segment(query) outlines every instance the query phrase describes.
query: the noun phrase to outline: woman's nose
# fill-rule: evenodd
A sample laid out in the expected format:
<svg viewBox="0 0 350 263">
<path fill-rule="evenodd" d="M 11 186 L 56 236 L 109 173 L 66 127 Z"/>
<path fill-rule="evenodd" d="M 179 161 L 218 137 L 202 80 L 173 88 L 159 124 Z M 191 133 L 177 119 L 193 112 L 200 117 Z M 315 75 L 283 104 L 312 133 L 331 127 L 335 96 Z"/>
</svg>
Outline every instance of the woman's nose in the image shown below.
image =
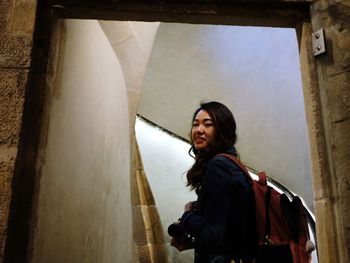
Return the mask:
<svg viewBox="0 0 350 263">
<path fill-rule="evenodd" d="M 203 126 L 202 125 L 198 125 L 197 128 L 197 132 L 198 132 L 202 133 L 203 131 Z"/>
</svg>

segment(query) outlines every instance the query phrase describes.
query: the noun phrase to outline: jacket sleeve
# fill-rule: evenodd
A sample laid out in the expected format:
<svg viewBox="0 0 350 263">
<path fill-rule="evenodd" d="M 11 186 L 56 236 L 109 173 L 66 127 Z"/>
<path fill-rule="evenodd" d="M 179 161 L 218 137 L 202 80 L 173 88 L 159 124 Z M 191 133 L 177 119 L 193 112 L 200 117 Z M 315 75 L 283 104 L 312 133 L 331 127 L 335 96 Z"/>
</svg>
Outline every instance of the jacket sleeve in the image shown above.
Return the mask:
<svg viewBox="0 0 350 263">
<path fill-rule="evenodd" d="M 227 220 L 229 216 L 229 212 L 231 199 L 232 183 L 231 179 L 232 175 L 228 166 L 221 158 L 214 158 L 209 162 L 202 182 L 200 206 L 200 215 L 190 211 L 183 213 L 182 220 L 186 232 L 194 236 L 196 240 L 197 245 L 201 247 L 215 247 L 221 245 L 225 234 Z"/>
</svg>

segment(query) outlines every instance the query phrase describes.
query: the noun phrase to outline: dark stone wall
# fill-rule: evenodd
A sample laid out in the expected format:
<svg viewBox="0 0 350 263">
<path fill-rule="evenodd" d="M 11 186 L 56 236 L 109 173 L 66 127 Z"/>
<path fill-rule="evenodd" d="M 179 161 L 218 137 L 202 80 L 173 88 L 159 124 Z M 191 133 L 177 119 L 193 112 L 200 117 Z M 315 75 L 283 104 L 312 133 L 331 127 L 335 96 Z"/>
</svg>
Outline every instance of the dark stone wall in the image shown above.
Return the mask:
<svg viewBox="0 0 350 263">
<path fill-rule="evenodd" d="M 2 262 L 4 255 L 4 250 L 7 239 L 9 209 L 12 198 L 12 188 L 13 176 L 15 169 L 19 144 L 25 96 L 25 88 L 27 84 L 31 59 L 31 55 L 36 7 L 36 1 L 22 1 L 6 0 L 0 2 L 0 114 L 1 118 L 0 135 L 0 201 L 0 262 Z"/>
</svg>

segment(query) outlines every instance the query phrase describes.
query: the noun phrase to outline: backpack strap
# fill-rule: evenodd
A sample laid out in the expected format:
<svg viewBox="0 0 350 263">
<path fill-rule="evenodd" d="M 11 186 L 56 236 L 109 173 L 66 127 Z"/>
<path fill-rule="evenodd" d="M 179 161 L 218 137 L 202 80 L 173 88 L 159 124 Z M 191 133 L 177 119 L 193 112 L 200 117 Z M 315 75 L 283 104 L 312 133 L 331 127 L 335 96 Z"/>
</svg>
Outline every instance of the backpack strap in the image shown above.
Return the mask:
<svg viewBox="0 0 350 263">
<path fill-rule="evenodd" d="M 267 189 L 265 199 L 265 224 L 264 241 L 264 245 L 270 245 L 270 240 L 269 240 L 271 232 L 270 212 L 270 204 L 272 188 L 271 186 L 267 186 Z"/>
<path fill-rule="evenodd" d="M 257 174 L 259 178 L 258 183 L 261 185 L 267 185 L 267 177 L 265 173 L 266 172 L 260 172 Z"/>
<path fill-rule="evenodd" d="M 271 241 L 269 240 L 271 232 L 270 210 L 270 203 L 271 199 L 272 187 L 268 185 L 267 184 L 267 178 L 265 172 L 259 172 L 258 174 L 259 180 L 254 182 L 253 183 L 253 179 L 249 174 L 248 170 L 236 156 L 230 154 L 226 154 L 222 153 L 224 154 L 218 154 L 218 156 L 222 155 L 231 160 L 237 165 L 246 176 L 252 185 L 253 187 L 253 192 L 254 190 L 257 186 L 257 184 L 262 185 L 260 186 L 266 187 L 266 192 L 264 200 L 265 208 L 265 219 L 264 236 L 262 237 L 264 245 L 270 245 Z"/>
<path fill-rule="evenodd" d="M 224 156 L 229 159 L 233 161 L 241 170 L 246 176 L 251 184 L 253 181 L 252 177 L 250 176 L 248 171 L 247 169 L 237 157 L 231 154 L 221 153 L 223 154 L 219 154 L 216 156 Z M 266 176 L 265 179 L 266 181 Z"/>
</svg>

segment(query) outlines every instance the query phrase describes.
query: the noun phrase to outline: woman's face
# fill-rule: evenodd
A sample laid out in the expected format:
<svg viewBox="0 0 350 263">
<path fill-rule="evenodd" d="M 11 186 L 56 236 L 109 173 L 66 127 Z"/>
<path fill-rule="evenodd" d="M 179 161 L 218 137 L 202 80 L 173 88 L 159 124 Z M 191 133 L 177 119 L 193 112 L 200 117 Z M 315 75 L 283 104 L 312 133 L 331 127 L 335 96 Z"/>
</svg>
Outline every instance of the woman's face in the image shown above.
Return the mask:
<svg viewBox="0 0 350 263">
<path fill-rule="evenodd" d="M 209 146 L 213 143 L 215 134 L 215 130 L 214 123 L 208 112 L 204 110 L 200 110 L 196 115 L 192 125 L 192 133 L 191 131 L 192 141 L 195 149 L 200 150 L 204 150 L 209 149 Z"/>
</svg>

